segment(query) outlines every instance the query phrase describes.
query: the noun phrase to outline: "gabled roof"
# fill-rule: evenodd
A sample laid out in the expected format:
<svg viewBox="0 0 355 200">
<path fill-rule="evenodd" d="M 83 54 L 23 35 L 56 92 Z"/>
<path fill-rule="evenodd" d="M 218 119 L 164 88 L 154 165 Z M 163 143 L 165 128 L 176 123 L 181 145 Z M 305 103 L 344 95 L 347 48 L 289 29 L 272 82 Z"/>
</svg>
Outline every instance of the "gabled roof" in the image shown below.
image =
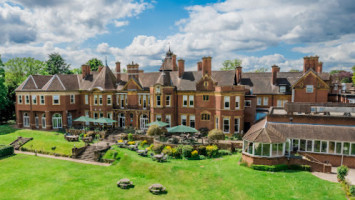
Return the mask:
<svg viewBox="0 0 355 200">
<path fill-rule="evenodd" d="M 164 71 L 160 73 L 160 75 L 155 84 L 159 84 L 165 86 L 172 86 L 172 82 L 170 77 L 170 73 L 168 72 L 167 72 Z"/>
<path fill-rule="evenodd" d="M 106 66 L 105 65 L 95 78 L 92 84 L 89 89 L 90 90 L 94 89 L 95 88 L 99 88 L 103 90 L 116 90 L 116 78 L 110 69 Z"/>
<path fill-rule="evenodd" d="M 314 70 L 310 68 L 310 69 L 303 74 L 296 82 L 292 84 L 292 87 L 294 87 L 308 76 L 311 75 L 312 75 L 321 82 L 324 86 L 324 87 L 329 88 L 329 85 L 326 83 L 325 83 L 323 79 L 317 74 L 320 74 L 314 71 Z M 323 76 L 324 78 L 324 75 Z"/>
</svg>

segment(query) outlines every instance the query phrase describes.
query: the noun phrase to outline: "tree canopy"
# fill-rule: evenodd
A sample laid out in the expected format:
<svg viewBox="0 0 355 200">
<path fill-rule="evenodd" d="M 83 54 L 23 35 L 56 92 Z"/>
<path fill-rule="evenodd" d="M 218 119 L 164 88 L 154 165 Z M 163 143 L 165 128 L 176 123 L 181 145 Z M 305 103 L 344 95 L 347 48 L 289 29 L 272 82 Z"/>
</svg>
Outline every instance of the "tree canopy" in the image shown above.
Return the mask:
<svg viewBox="0 0 355 200">
<path fill-rule="evenodd" d="M 68 65 L 59 53 L 52 53 L 50 55 L 49 53 L 49 58 L 46 62 L 47 64 L 48 73 L 52 75 L 57 74 L 69 74 L 70 72 L 69 67 L 71 66 L 69 65 Z"/>
<path fill-rule="evenodd" d="M 99 66 L 103 66 L 103 65 L 102 61 L 96 58 L 93 58 L 89 60 L 89 62 L 88 60 L 86 64 L 90 66 L 91 71 L 97 71 Z"/>
<path fill-rule="evenodd" d="M 352 68 L 353 73 L 352 80 L 354 86 L 355 84 L 355 64 Z"/>
<path fill-rule="evenodd" d="M 237 67 L 240 66 L 241 66 L 242 62 L 240 59 L 235 59 L 233 60 L 226 60 L 222 63 L 223 67 L 221 68 L 220 69 L 224 71 L 233 70 Z"/>
<path fill-rule="evenodd" d="M 289 72 L 300 72 L 300 70 L 296 69 L 290 69 Z"/>
<path fill-rule="evenodd" d="M 5 85 L 5 72 L 3 63 L 0 54 L 0 111 L 1 115 L 2 115 L 3 111 L 8 103 L 7 94 L 7 87 Z M 0 121 L 2 121 L 1 116 L 0 115 Z"/>
</svg>

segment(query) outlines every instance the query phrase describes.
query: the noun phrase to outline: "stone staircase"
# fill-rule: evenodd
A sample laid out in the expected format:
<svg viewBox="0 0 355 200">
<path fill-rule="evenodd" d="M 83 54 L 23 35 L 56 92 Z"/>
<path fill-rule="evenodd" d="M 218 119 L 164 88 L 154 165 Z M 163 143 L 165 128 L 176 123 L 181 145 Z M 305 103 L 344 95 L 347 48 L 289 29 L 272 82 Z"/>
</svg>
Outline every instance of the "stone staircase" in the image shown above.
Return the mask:
<svg viewBox="0 0 355 200">
<path fill-rule="evenodd" d="M 110 146 L 98 146 L 92 145 L 94 146 L 87 146 L 84 152 L 83 152 L 76 158 L 79 159 L 88 161 L 92 161 L 96 162 L 99 161 L 101 152 L 105 152 L 109 147 Z"/>
<path fill-rule="evenodd" d="M 10 145 L 14 147 L 15 150 L 19 150 L 21 146 L 22 146 L 33 139 L 34 138 L 26 138 L 19 136 L 21 137 L 18 137 L 15 141 L 10 144 Z"/>
</svg>

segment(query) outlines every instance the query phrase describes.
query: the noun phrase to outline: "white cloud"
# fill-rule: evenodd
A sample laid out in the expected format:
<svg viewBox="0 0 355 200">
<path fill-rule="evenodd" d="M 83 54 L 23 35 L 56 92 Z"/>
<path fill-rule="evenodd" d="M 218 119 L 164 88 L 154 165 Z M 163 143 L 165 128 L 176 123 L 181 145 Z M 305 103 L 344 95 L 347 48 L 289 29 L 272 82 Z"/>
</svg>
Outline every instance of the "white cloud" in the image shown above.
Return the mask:
<svg viewBox="0 0 355 200">
<path fill-rule="evenodd" d="M 116 27 L 120 27 L 125 26 L 129 24 L 129 21 L 114 21 L 114 23 Z"/>
</svg>

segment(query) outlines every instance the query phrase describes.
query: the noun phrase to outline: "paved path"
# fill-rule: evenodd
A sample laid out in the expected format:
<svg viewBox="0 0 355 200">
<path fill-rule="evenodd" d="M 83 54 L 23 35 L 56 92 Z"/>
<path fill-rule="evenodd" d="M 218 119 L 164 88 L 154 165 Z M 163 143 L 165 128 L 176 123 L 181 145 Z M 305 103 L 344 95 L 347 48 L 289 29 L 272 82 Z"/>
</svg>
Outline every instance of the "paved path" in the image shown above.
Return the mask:
<svg viewBox="0 0 355 200">
<path fill-rule="evenodd" d="M 332 167 L 332 171 L 333 172 L 329 173 L 313 172 L 311 173 L 321 179 L 333 182 L 338 182 L 337 179 L 337 169 L 336 167 Z M 349 172 L 347 176 L 346 175 L 346 179 L 351 185 L 355 185 L 355 169 L 350 169 L 349 167 Z"/>
<path fill-rule="evenodd" d="M 110 164 L 106 163 L 94 162 L 82 160 L 76 159 L 65 157 L 59 157 L 50 155 L 42 154 L 37 153 L 37 156 L 42 157 L 51 158 L 53 159 L 64 160 L 78 163 L 89 164 L 101 166 L 110 166 Z M 32 152 L 28 152 L 20 151 L 15 150 L 16 155 L 17 154 L 21 154 L 32 155 L 34 156 L 36 154 Z"/>
</svg>

